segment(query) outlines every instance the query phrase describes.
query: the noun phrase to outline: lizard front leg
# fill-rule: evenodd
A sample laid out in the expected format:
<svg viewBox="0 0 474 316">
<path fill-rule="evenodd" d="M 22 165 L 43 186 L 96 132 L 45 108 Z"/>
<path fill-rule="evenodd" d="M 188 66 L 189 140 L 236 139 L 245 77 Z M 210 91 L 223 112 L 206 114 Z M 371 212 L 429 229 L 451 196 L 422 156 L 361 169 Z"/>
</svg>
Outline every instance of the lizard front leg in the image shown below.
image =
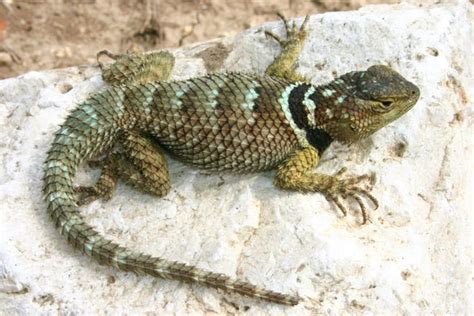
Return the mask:
<svg viewBox="0 0 474 316">
<path fill-rule="evenodd" d="M 278 13 L 278 15 L 283 22 L 286 30 L 287 39 L 283 39 L 269 31 L 264 31 L 266 35 L 277 41 L 281 47 L 281 52 L 270 65 L 266 70 L 264 74 L 284 78 L 293 81 L 307 81 L 295 71 L 298 58 L 304 45 L 305 40 L 308 34 L 307 28 L 307 24 L 309 20 L 308 14 L 299 28 L 295 25 L 294 21 L 289 23 L 282 14 Z"/>
<path fill-rule="evenodd" d="M 334 176 L 311 172 L 311 169 L 317 166 L 320 158 L 316 149 L 310 146 L 307 147 L 297 151 L 286 160 L 278 166 L 277 172 L 274 180 L 274 184 L 281 189 L 292 191 L 306 192 L 320 192 L 330 201 L 336 204 L 345 217 L 347 210 L 341 201 L 350 198 L 354 199 L 360 207 L 363 219 L 363 224 L 367 223 L 367 216 L 366 207 L 362 199 L 363 197 L 368 198 L 374 205 L 378 209 L 378 201 L 368 191 L 358 186 L 363 181 L 371 178 L 366 175 L 350 178 L 342 178 L 345 168 L 340 169 Z"/>
</svg>

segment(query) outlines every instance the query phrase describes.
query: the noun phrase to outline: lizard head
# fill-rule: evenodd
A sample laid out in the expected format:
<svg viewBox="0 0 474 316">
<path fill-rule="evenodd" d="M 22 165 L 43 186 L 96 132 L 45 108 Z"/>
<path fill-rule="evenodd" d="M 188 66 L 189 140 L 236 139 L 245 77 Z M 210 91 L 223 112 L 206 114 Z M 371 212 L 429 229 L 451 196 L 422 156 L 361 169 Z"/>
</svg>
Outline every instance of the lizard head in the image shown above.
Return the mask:
<svg viewBox="0 0 474 316">
<path fill-rule="evenodd" d="M 419 98 L 420 92 L 418 87 L 404 78 L 398 73 L 387 66 L 379 65 L 370 66 L 366 71 L 351 72 L 344 75 L 331 82 L 324 91 L 330 89 L 339 93 L 334 95 L 333 105 L 330 109 L 332 117 L 323 124 L 323 128 L 333 139 L 347 143 L 353 142 L 366 137 L 400 117 L 414 106 Z"/>
</svg>

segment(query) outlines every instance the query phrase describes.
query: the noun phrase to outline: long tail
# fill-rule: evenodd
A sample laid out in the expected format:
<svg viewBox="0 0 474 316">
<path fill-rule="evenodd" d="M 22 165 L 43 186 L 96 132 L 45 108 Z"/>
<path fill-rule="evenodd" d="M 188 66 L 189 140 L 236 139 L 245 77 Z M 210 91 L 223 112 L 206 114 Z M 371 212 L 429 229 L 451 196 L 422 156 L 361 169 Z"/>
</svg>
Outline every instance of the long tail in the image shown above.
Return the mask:
<svg viewBox="0 0 474 316">
<path fill-rule="evenodd" d="M 130 128 L 134 119 L 127 114 L 133 112 L 126 109 L 126 96 L 123 88 L 113 87 L 102 93 L 95 95 L 77 107 L 68 117 L 56 134 L 45 162 L 43 193 L 47 204 L 47 210 L 59 231 L 74 247 L 79 249 L 102 264 L 110 265 L 123 270 L 143 274 L 148 274 L 156 277 L 200 283 L 204 285 L 287 305 L 295 305 L 300 301 L 298 297 L 278 293 L 262 289 L 248 283 L 232 279 L 225 275 L 207 271 L 182 263 L 170 261 L 140 253 L 133 252 L 103 237 L 91 226 L 85 222 L 77 207 L 73 185 L 73 181 L 78 167 L 82 162 L 104 151 L 112 146 L 118 134 L 122 128 Z"/>
</svg>

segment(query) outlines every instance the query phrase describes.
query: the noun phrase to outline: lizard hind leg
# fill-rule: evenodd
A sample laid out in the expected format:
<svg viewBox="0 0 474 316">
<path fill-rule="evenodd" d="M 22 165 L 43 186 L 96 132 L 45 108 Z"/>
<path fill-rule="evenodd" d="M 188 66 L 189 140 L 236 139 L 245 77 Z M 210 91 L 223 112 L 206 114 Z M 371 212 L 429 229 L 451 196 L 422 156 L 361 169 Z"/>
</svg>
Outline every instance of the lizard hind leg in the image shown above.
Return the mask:
<svg viewBox="0 0 474 316">
<path fill-rule="evenodd" d="M 121 179 L 135 188 L 140 191 L 161 197 L 167 194 L 170 189 L 170 183 L 167 165 L 164 156 L 152 141 L 136 132 L 125 132 L 120 136 L 119 140 L 123 149 L 122 153 L 111 153 L 106 158 L 99 162 L 93 162 L 92 167 L 102 165 L 102 172 L 96 184 L 90 187 L 76 187 L 78 205 L 82 205 L 87 204 L 99 198 L 110 199 L 117 185 L 118 180 Z"/>
<path fill-rule="evenodd" d="M 141 84 L 153 81 L 167 81 L 170 79 L 172 70 L 174 66 L 175 60 L 174 56 L 170 53 L 166 51 L 156 52 L 145 54 L 133 54 L 129 53 L 125 54 L 114 54 L 107 50 L 103 50 L 97 53 L 97 61 L 102 73 L 103 80 L 109 84 L 113 85 L 122 84 Z M 114 63 L 106 67 L 100 60 L 101 56 L 106 56 L 115 61 Z"/>
</svg>

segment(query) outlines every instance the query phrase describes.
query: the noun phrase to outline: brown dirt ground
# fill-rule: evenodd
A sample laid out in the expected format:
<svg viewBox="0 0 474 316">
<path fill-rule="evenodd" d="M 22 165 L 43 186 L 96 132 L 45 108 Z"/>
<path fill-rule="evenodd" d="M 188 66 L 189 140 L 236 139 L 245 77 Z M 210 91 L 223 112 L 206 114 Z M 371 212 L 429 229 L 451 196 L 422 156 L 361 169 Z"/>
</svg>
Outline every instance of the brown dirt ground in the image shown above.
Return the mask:
<svg viewBox="0 0 474 316">
<path fill-rule="evenodd" d="M 249 27 L 276 19 L 275 13 L 279 11 L 289 17 L 332 11 L 356 9 L 363 5 L 381 3 L 397 3 L 397 0 L 342 0 L 336 1 L 314 0 L 259 0 L 139 0 L 135 1 L 117 0 L 0 0 L 0 79 L 11 77 L 32 70 L 39 70 L 94 63 L 97 52 L 105 48 L 113 52 L 157 50 L 168 47 L 176 47 L 221 36 L 229 36 Z"/>
</svg>

